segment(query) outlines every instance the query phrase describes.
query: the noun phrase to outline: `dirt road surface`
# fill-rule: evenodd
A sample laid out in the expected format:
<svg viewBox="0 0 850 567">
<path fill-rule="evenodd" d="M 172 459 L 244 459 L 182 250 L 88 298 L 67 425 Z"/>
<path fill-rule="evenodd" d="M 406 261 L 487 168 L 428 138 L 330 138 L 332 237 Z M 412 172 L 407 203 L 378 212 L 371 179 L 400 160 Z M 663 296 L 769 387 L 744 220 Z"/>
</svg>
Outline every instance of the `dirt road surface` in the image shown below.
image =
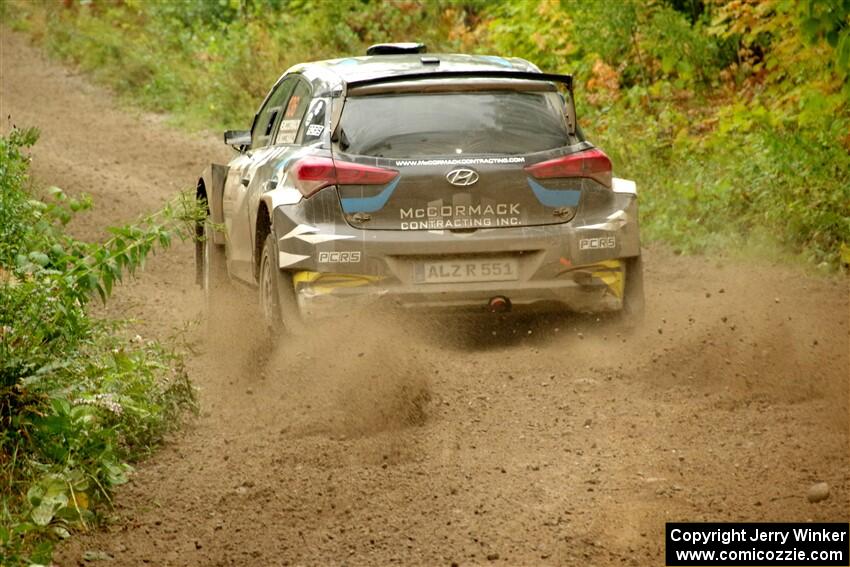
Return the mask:
<svg viewBox="0 0 850 567">
<path fill-rule="evenodd" d="M 58 566 L 83 564 L 85 551 L 105 552 L 119 566 L 330 565 L 661 565 L 665 521 L 847 521 L 850 514 L 850 465 L 848 438 L 848 291 L 846 279 L 815 277 L 790 267 L 674 255 L 659 247 L 646 251 L 648 316 L 645 328 L 627 335 L 611 324 L 565 317 L 533 320 L 398 320 L 379 324 L 357 317 L 326 326 L 306 340 L 285 343 L 266 355 L 251 312 L 210 342 L 194 324 L 187 333 L 199 352 L 190 358 L 190 374 L 200 390 L 201 415 L 146 463 L 117 494 L 111 520 L 102 531 L 77 535 L 57 551 Z M 193 183 L 206 162 L 229 155 L 211 135 L 191 135 L 169 128 L 161 118 L 124 109 L 110 95 L 40 55 L 19 36 L 3 30 L 0 99 L 4 121 L 41 127 L 42 137 L 33 154 L 36 180 L 93 195 L 97 207 L 74 225 L 77 232 L 96 239 L 104 226 L 130 220 Z M 134 331 L 161 338 L 202 317 L 202 296 L 194 286 L 192 248 L 184 244 L 154 258 L 137 280 L 121 287 L 106 311 L 135 319 Z M 814 505 L 805 498 L 810 484 L 829 482 L 830 498 Z"/>
</svg>

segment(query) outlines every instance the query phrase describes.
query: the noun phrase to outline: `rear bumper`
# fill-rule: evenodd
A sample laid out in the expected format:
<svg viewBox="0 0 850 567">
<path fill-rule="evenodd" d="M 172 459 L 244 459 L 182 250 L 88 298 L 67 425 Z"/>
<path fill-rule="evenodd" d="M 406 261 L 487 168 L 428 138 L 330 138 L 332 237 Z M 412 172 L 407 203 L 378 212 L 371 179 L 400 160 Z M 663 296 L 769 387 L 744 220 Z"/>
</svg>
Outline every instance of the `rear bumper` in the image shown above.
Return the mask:
<svg viewBox="0 0 850 567">
<path fill-rule="evenodd" d="M 594 312 L 615 311 L 622 308 L 622 293 L 617 291 L 617 285 L 608 285 L 600 279 L 588 279 L 584 284 L 571 280 L 561 281 L 513 282 L 509 286 L 504 282 L 483 282 L 458 284 L 384 285 L 378 282 L 356 287 L 342 287 L 334 288 L 296 283 L 296 297 L 303 316 L 309 318 L 338 315 L 342 311 L 362 309 L 395 309 L 433 311 L 456 311 L 485 312 L 489 310 L 490 300 L 496 297 L 506 298 L 513 311 L 549 311 L 563 309 L 578 312 Z"/>
<path fill-rule="evenodd" d="M 607 210 L 581 211 L 568 223 L 537 226 L 482 229 L 472 232 L 432 231 L 359 230 L 341 222 L 323 223 L 291 213 L 298 210 L 279 206 L 274 213 L 275 232 L 279 237 L 280 265 L 292 276 L 298 302 L 305 317 L 332 315 L 351 308 L 393 308 L 435 310 L 487 310 L 490 299 L 500 296 L 507 298 L 515 310 L 564 309 L 579 312 L 601 312 L 621 309 L 626 276 L 625 260 L 640 254 L 637 200 L 634 195 L 616 194 Z M 446 283 L 415 283 L 417 265 L 433 261 L 477 259 L 514 259 L 518 268 L 518 277 L 514 281 Z"/>
</svg>

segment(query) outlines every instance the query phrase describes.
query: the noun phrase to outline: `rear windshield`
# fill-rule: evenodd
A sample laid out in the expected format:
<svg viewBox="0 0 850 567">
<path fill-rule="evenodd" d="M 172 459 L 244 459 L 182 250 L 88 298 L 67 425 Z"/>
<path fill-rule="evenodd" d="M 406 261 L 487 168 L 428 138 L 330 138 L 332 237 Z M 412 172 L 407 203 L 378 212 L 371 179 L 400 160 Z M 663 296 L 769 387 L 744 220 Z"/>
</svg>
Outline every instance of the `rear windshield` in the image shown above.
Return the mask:
<svg viewBox="0 0 850 567">
<path fill-rule="evenodd" d="M 528 92 L 500 91 L 494 92 L 377 95 L 347 98 L 341 119 L 340 148 L 348 153 L 381 157 L 403 157 L 427 155 L 489 154 L 522 154 L 546 150 L 568 145 L 569 141 L 562 99 L 556 92 Z"/>
</svg>

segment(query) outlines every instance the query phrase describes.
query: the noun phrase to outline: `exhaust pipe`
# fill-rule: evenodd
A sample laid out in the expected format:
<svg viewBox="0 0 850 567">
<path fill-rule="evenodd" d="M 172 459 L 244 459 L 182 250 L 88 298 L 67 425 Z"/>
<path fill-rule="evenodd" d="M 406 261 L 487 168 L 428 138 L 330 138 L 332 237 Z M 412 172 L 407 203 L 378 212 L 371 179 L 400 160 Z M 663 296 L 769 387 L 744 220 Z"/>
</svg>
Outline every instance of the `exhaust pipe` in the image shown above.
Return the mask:
<svg viewBox="0 0 850 567">
<path fill-rule="evenodd" d="M 511 310 L 511 304 L 510 300 L 506 297 L 502 296 L 495 296 L 489 300 L 488 307 L 491 313 L 500 313 L 507 312 Z"/>
</svg>

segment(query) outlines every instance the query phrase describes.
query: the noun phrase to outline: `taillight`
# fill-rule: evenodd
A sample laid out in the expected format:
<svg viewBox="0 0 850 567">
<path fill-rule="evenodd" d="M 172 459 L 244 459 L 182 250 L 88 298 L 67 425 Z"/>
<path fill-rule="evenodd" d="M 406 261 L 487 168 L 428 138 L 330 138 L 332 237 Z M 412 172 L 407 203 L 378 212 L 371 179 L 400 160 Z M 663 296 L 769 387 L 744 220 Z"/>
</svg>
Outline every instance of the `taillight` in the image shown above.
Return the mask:
<svg viewBox="0 0 850 567">
<path fill-rule="evenodd" d="M 379 185 L 388 183 L 398 175 L 397 171 L 367 165 L 338 161 L 325 157 L 308 157 L 298 161 L 293 167 L 296 188 L 306 197 L 310 197 L 321 189 L 333 185 Z"/>
<path fill-rule="evenodd" d="M 525 167 L 525 171 L 534 177 L 540 179 L 550 178 L 583 177 L 590 178 L 607 187 L 612 187 L 612 168 L 611 161 L 605 153 L 598 149 L 593 149 L 564 156 Z"/>
<path fill-rule="evenodd" d="M 317 192 L 324 187 L 335 184 L 336 179 L 333 159 L 321 157 L 309 157 L 300 160 L 293 166 L 293 170 L 295 177 L 295 184 L 298 189 L 305 197 L 309 197 Z"/>
<path fill-rule="evenodd" d="M 342 185 L 381 185 L 389 183 L 398 175 L 398 171 L 371 166 L 347 162 L 334 161 L 336 168 L 337 184 Z"/>
</svg>

